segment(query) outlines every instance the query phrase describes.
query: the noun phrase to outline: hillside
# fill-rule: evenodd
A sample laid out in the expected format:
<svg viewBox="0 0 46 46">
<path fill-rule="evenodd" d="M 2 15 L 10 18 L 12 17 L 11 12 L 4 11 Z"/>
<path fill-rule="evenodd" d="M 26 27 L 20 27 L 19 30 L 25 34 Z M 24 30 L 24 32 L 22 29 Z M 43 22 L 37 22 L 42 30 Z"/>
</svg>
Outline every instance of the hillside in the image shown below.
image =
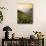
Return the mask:
<svg viewBox="0 0 46 46">
<path fill-rule="evenodd" d="M 18 23 L 20 23 L 25 24 L 26 22 L 26 24 L 31 23 L 32 23 L 32 15 L 29 15 L 19 10 L 17 11 L 18 13 Z"/>
</svg>

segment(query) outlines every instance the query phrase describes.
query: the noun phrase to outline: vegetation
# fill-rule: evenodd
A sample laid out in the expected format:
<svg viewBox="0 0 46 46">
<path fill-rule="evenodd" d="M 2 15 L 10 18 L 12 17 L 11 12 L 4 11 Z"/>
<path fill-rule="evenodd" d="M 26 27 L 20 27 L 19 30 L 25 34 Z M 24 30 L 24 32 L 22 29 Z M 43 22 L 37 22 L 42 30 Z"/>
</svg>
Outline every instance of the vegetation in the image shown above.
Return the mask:
<svg viewBox="0 0 46 46">
<path fill-rule="evenodd" d="M 1 10 L 5 9 L 4 10 L 6 9 L 7 11 L 8 9 L 4 7 L 0 7 L 1 11 L 0 9 L 0 24 L 3 20 L 3 15 Z"/>
<path fill-rule="evenodd" d="M 32 15 L 25 13 L 19 10 L 17 11 L 18 13 L 18 23 L 21 24 L 19 23 L 24 24 L 28 24 L 32 23 L 33 19 L 32 21 Z"/>
</svg>

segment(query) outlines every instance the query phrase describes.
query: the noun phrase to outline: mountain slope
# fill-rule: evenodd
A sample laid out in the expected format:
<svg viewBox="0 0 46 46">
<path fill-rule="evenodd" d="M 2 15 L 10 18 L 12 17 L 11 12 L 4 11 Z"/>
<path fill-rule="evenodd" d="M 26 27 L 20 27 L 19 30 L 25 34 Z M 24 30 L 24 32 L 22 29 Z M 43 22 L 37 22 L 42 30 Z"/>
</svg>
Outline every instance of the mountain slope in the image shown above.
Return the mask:
<svg viewBox="0 0 46 46">
<path fill-rule="evenodd" d="M 25 23 L 23 24 L 28 23 L 32 23 L 32 15 L 29 15 L 19 10 L 18 11 L 18 23 Z"/>
</svg>

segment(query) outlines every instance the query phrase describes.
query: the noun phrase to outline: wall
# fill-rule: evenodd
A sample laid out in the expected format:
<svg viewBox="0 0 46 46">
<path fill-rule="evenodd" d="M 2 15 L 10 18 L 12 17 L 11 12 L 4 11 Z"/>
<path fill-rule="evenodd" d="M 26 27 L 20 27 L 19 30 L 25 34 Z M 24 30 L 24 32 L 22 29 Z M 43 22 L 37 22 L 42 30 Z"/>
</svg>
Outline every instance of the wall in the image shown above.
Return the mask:
<svg viewBox="0 0 46 46">
<path fill-rule="evenodd" d="M 8 8 L 8 11 L 4 10 L 3 11 L 4 16 L 3 14 L 4 18 L 4 21 L 0 24 L 0 46 L 1 46 L 1 42 L 2 40 L 1 39 L 5 37 L 4 36 L 3 27 L 8 25 L 12 28 L 12 32 L 10 32 L 10 36 L 14 31 L 16 35 L 16 37 L 23 37 L 21 36 L 25 37 L 29 37 L 32 33 L 33 35 L 33 30 L 36 31 L 40 31 L 44 33 L 45 34 L 45 38 L 46 36 L 46 0 L 7 0 L 3 1 L 5 0 L 0 0 L 0 6 L 3 6 Z M 24 25 L 20 24 L 17 24 L 17 3 L 21 3 L 20 2 L 24 3 L 22 2 L 26 3 L 24 2 L 29 3 L 33 3 L 33 24 L 22 24 Z M 45 46 L 46 44 L 46 38 L 45 39 Z M 4 13 L 4 11 L 5 11 L 5 12 Z"/>
</svg>

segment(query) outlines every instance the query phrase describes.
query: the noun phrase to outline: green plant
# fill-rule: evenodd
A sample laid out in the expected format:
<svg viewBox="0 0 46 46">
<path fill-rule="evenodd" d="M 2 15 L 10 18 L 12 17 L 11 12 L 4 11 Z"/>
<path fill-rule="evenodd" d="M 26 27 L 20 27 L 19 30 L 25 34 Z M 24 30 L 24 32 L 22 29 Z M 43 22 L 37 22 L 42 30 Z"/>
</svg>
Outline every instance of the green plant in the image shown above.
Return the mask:
<svg viewBox="0 0 46 46">
<path fill-rule="evenodd" d="M 2 11 L 0 11 L 0 24 L 1 22 L 2 20 L 3 22 L 3 18 Z"/>
<path fill-rule="evenodd" d="M 3 20 L 3 15 L 1 10 L 5 9 L 4 10 L 6 9 L 7 11 L 8 9 L 4 7 L 0 7 L 1 11 L 0 9 L 0 24 Z"/>
</svg>

